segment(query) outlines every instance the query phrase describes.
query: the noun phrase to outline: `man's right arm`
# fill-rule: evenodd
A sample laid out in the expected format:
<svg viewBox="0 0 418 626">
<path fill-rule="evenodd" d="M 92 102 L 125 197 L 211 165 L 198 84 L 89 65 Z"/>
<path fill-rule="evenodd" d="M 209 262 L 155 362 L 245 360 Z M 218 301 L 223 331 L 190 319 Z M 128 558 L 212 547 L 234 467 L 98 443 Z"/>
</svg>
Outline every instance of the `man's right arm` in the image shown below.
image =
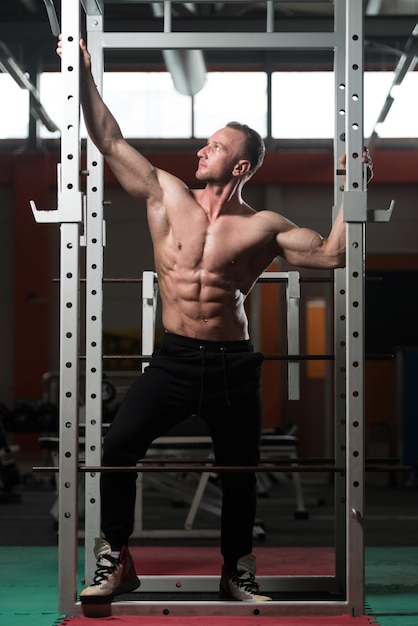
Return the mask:
<svg viewBox="0 0 418 626">
<path fill-rule="evenodd" d="M 102 99 L 95 84 L 91 71 L 90 55 L 83 40 L 80 40 L 80 46 L 82 54 L 80 70 L 80 81 L 81 103 L 86 127 L 91 139 L 105 158 L 120 183 L 128 193 L 143 200 L 157 200 L 162 194 L 158 179 L 157 171 L 146 158 L 126 142 L 122 135 L 119 125 Z M 56 52 L 61 56 L 62 50 L 62 39 L 60 35 Z"/>
</svg>

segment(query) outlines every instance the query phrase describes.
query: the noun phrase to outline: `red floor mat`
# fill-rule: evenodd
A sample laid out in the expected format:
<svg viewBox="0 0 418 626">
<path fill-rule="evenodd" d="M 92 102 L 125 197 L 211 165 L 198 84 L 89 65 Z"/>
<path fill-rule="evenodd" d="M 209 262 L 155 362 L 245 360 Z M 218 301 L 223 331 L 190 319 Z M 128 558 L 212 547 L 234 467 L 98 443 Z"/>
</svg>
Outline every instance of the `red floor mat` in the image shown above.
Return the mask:
<svg viewBox="0 0 418 626">
<path fill-rule="evenodd" d="M 82 617 L 66 618 L 61 622 L 61 626 L 122 626 L 302 626 L 377 626 L 377 622 L 371 617 L 365 615 L 356 618 L 346 615 L 333 617 L 325 616 L 298 617 L 212 616 L 197 616 L 171 617 L 155 616 L 151 617 L 135 615 L 137 616 L 113 616 L 105 618 L 92 618 Z M 139 576 L 155 575 L 168 576 L 179 575 L 216 576 L 220 574 L 222 558 L 217 547 L 165 547 L 148 546 L 130 548 Z M 326 547 L 257 547 L 254 552 L 257 559 L 257 575 L 334 575 L 334 549 Z"/>
<path fill-rule="evenodd" d="M 209 547 L 131 547 L 130 550 L 139 576 L 144 575 L 220 575 L 222 558 L 217 548 Z M 334 548 L 328 547 L 257 547 L 254 551 L 257 561 L 257 575 L 334 575 Z"/>
<path fill-rule="evenodd" d="M 98 619 L 82 617 L 69 618 L 61 622 L 61 626 L 116 626 L 279 626 L 366 626 L 377 625 L 373 618 L 365 616 L 354 618 L 347 615 L 334 617 L 264 617 L 260 618 L 252 617 L 224 616 L 197 617 L 155 617 L 133 616 L 118 616 Z"/>
</svg>

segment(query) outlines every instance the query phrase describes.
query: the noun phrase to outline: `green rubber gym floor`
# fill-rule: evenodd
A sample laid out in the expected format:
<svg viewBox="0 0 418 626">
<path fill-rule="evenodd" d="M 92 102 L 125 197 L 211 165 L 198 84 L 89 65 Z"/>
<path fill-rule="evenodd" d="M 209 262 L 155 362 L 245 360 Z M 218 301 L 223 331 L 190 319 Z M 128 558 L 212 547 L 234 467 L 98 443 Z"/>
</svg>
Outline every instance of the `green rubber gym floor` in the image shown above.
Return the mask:
<svg viewBox="0 0 418 626">
<path fill-rule="evenodd" d="M 58 594 L 57 571 L 58 565 L 57 548 L 51 546 L 37 547 L 0 546 L 1 569 L 0 574 L 0 626 L 56 626 L 63 623 L 70 626 L 88 622 L 97 625 L 108 623 L 125 623 L 123 619 L 108 618 L 95 620 L 83 618 L 68 619 L 58 614 L 57 601 Z M 371 624 L 375 623 L 381 626 L 418 626 L 418 547 L 371 547 L 366 549 L 366 608 L 365 613 L 370 619 Z M 324 618 L 322 623 L 331 625 L 346 624 L 344 620 Z M 82 580 L 83 551 L 80 547 L 79 561 L 80 569 L 79 579 Z M 297 623 L 317 624 L 317 618 L 313 621 L 308 618 L 304 620 L 299 619 Z M 291 624 L 292 620 L 276 618 L 282 624 Z M 260 621 L 266 625 L 272 621 L 266 618 Z M 144 623 L 142 618 L 137 617 L 136 622 Z M 348 622 L 355 625 L 358 620 L 353 619 Z M 190 623 L 190 618 L 183 621 Z"/>
<path fill-rule="evenodd" d="M 17 490 L 18 499 L 14 502 L 0 502 L 0 626 L 48 626 L 123 625 L 160 626 L 161 618 L 169 626 L 179 626 L 174 617 L 152 618 L 135 617 L 129 622 L 123 616 L 103 619 L 69 618 L 58 614 L 58 558 L 56 526 L 51 513 L 56 500 L 55 488 L 48 481 L 27 475 Z M 365 533 L 366 559 L 365 619 L 345 617 L 334 619 L 315 617 L 303 619 L 303 626 L 341 626 L 348 623 L 357 626 L 377 624 L 381 626 L 418 626 L 418 505 L 417 488 L 399 488 L 382 475 L 365 485 L 366 515 Z M 309 519 L 294 520 L 295 500 L 293 491 L 281 483 L 273 484 L 267 497 L 259 499 L 258 514 L 267 529 L 264 542 L 257 541 L 255 547 L 261 576 L 266 559 L 276 559 L 274 566 L 278 574 L 296 574 L 302 564 L 304 573 L 315 575 L 331 564 L 334 541 L 334 521 L 333 486 L 321 480 L 304 478 L 304 497 Z M 179 540 L 142 540 L 132 543 L 140 561 L 139 574 L 152 573 L 143 568 L 146 552 L 152 550 L 150 561 L 155 571 L 169 574 L 179 559 L 163 546 L 181 549 L 180 562 L 184 568 L 197 550 L 211 549 L 218 555 L 218 540 L 183 539 L 179 548 Z M 179 507 L 153 488 L 145 491 L 144 528 L 178 528 L 183 524 L 187 509 Z M 299 626 L 302 622 L 294 619 L 261 617 L 248 622 L 241 618 L 227 619 L 221 624 L 215 618 L 183 618 L 180 626 L 269 626 L 274 622 L 283 626 Z M 208 528 L 218 524 L 218 517 L 201 510 L 196 521 Z M 79 548 L 79 582 L 83 577 L 84 549 Z M 207 559 L 204 554 L 198 561 L 206 567 Z"/>
</svg>

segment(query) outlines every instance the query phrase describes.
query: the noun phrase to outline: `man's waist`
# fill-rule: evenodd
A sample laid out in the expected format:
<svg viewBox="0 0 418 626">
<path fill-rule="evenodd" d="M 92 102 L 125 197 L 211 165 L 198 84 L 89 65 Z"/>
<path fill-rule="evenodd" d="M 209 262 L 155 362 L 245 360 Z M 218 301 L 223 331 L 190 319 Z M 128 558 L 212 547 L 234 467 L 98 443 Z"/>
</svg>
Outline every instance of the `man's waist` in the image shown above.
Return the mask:
<svg viewBox="0 0 418 626">
<path fill-rule="evenodd" d="M 212 340 L 186 336 L 166 331 L 163 336 L 163 343 L 167 343 L 184 347 L 190 349 L 200 350 L 203 348 L 209 352 L 219 352 L 224 349 L 227 352 L 253 352 L 253 345 L 250 339 L 236 340 Z"/>
</svg>

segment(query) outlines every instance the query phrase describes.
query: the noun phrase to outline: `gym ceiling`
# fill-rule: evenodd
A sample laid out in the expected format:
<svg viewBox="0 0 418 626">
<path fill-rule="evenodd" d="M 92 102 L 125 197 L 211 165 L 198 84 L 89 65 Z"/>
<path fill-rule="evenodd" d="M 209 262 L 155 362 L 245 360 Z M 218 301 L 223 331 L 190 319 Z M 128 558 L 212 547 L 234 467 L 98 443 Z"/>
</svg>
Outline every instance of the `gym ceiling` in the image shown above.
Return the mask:
<svg viewBox="0 0 418 626">
<path fill-rule="evenodd" d="M 45 5 L 53 4 L 59 20 L 61 0 L 3 0 L 0 4 L 0 40 L 8 47 L 23 69 L 28 70 L 35 61 L 40 71 L 57 70 L 60 65 L 55 53 L 55 38 L 52 34 Z M 370 70 L 391 70 L 396 66 L 418 21 L 418 0 L 365 0 L 365 69 Z M 172 3 L 172 31 L 265 32 L 266 16 L 266 2 L 198 2 Z M 208 51 L 204 53 L 208 71 L 262 70 L 268 67 L 274 70 L 323 70 L 332 68 L 332 53 L 328 51 L 244 51 Z M 333 31 L 334 2 L 330 0 L 319 2 L 294 0 L 289 2 L 274 2 L 275 31 L 294 32 L 316 31 L 321 32 Z M 120 0 L 94 0 L 104 5 L 104 29 L 117 32 L 134 31 L 163 31 L 162 18 L 156 17 L 151 3 Z M 164 70 L 162 54 L 158 51 L 107 51 L 105 56 L 106 70 Z"/>
</svg>

